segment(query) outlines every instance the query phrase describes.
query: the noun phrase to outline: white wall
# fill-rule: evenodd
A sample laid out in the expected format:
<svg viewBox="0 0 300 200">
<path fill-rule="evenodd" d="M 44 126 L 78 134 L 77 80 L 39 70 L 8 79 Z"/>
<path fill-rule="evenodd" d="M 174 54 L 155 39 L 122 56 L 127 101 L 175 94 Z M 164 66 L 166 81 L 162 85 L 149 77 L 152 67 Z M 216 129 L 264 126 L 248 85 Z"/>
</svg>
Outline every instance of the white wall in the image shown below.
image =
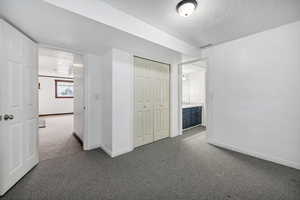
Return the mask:
<svg viewBox="0 0 300 200">
<path fill-rule="evenodd" d="M 182 98 L 183 103 L 194 104 L 198 104 L 205 103 L 205 70 L 200 70 L 198 71 L 193 72 L 186 74 L 185 73 L 186 80 L 183 80 L 182 83 Z"/>
<path fill-rule="evenodd" d="M 300 22 L 297 22 L 240 39 L 213 47 L 208 49 L 203 52 L 203 56 L 209 58 L 208 73 L 209 100 L 208 111 L 208 122 L 209 142 L 218 145 L 269 160 L 300 169 L 300 63 Z"/>
<path fill-rule="evenodd" d="M 43 77 L 39 77 L 40 88 L 39 91 L 39 113 L 40 115 L 51 114 L 68 113 L 72 113 L 73 111 L 73 98 L 55 98 L 55 80 L 71 80 L 69 79 L 57 78 Z"/>
<path fill-rule="evenodd" d="M 185 79 L 182 79 L 182 102 L 185 104 L 190 104 L 190 81 L 187 74 L 186 76 L 185 74 Z"/>
<path fill-rule="evenodd" d="M 112 65 L 113 63 L 112 72 L 113 76 L 112 87 L 112 95 L 113 99 L 112 112 L 112 117 L 113 121 L 112 128 L 113 126 L 112 132 L 113 150 L 112 155 L 116 156 L 133 150 L 133 87 L 133 79 L 134 74 L 133 59 L 133 55 L 127 52 L 115 49 L 112 49 Z"/>
<path fill-rule="evenodd" d="M 205 71 L 203 70 L 201 71 L 199 71 L 192 73 L 189 74 L 190 86 L 190 103 L 192 104 L 205 103 Z"/>
<path fill-rule="evenodd" d="M 108 154 L 112 154 L 112 52 L 111 50 L 104 54 L 101 58 L 101 74 L 100 76 L 102 80 L 101 79 L 102 95 L 102 111 L 101 115 L 102 115 L 101 141 L 101 145 L 102 149 L 106 151 Z"/>
<path fill-rule="evenodd" d="M 101 57 L 102 63 L 102 72 L 103 76 L 102 80 L 103 92 L 103 105 L 102 103 L 103 110 L 102 114 L 103 118 L 102 135 L 102 149 L 107 152 L 110 156 L 114 157 L 128 152 L 133 150 L 133 79 L 133 55 L 127 52 L 115 49 L 114 48 Z"/>
</svg>

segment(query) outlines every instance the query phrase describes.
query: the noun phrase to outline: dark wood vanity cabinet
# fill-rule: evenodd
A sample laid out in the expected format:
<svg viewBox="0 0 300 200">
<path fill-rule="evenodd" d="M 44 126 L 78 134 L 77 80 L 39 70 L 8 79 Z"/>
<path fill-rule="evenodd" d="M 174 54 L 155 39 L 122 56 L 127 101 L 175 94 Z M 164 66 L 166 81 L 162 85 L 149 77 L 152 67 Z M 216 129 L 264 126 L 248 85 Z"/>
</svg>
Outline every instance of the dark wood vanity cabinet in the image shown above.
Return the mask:
<svg viewBox="0 0 300 200">
<path fill-rule="evenodd" d="M 186 129 L 194 126 L 199 125 L 202 123 L 202 107 L 200 106 L 196 107 L 194 107 L 184 108 L 182 110 L 183 124 L 183 129 Z"/>
</svg>

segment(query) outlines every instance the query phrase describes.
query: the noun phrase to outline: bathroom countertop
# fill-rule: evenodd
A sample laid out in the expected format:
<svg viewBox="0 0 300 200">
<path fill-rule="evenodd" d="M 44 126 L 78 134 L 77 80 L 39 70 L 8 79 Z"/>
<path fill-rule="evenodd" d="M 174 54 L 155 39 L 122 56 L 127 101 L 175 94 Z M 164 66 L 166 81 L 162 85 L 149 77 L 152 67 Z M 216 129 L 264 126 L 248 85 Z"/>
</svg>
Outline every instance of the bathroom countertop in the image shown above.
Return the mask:
<svg viewBox="0 0 300 200">
<path fill-rule="evenodd" d="M 200 104 L 182 104 L 182 109 L 187 108 L 198 107 L 203 106 L 203 103 L 198 103 Z"/>
</svg>

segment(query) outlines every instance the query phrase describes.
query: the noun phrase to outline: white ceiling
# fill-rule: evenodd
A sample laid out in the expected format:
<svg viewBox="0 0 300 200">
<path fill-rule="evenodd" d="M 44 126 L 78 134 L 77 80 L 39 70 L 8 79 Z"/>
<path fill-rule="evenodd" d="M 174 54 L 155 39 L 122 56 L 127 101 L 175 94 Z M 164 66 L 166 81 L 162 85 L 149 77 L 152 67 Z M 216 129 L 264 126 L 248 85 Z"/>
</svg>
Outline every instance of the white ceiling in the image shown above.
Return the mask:
<svg viewBox="0 0 300 200">
<path fill-rule="evenodd" d="M 0 0 L 0 16 L 14 25 L 24 32 L 36 41 L 40 43 L 84 53 L 89 53 L 98 55 L 102 55 L 106 51 L 113 47 L 133 53 L 140 56 L 147 57 L 151 59 L 155 59 L 162 62 L 169 62 L 169 58 L 176 59 L 181 55 L 179 53 L 135 36 L 79 15 L 51 5 L 42 0 L 28 0 L 24 1 L 16 0 Z"/>
<path fill-rule="evenodd" d="M 181 0 L 98 0 L 104 1 L 111 5 L 152 25 L 189 43 L 199 47 L 209 44 L 216 44 L 235 39 L 251 34 L 259 32 L 285 24 L 300 20 L 300 0 L 198 0 L 198 7 L 195 13 L 189 17 L 185 18 L 178 15 L 175 10 L 176 4 Z"/>
<path fill-rule="evenodd" d="M 123 31 L 132 35 L 146 40 L 181 53 L 188 55 L 196 56 L 200 56 L 200 48 L 187 43 L 147 23 L 142 20 L 131 15 L 127 14 L 121 10 L 115 8 L 103 1 L 95 0 L 43 0 L 52 5 L 82 16 L 113 28 Z"/>
<path fill-rule="evenodd" d="M 110 5 L 144 21 L 149 24 L 175 36 L 182 40 L 189 42 L 193 46 L 203 46 L 210 43 L 215 44 L 229 40 L 236 39 L 243 36 L 261 31 L 294 21 L 300 20 L 300 0 L 199 0 L 199 5 L 196 13 L 187 18 L 180 17 L 174 10 L 178 0 L 87 0 L 90 4 L 81 1 L 85 5 L 93 7 L 93 3 L 100 2 Z M 180 53 L 136 36 L 125 31 L 120 30 L 80 15 L 54 6 L 47 3 L 43 0 L 28 0 L 24 1 L 16 0 L 0 0 L 0 16 L 19 28 L 39 43 L 48 44 L 55 47 L 59 47 L 78 51 L 84 53 L 91 53 L 101 55 L 110 48 L 118 48 L 133 53 L 133 54 L 164 62 L 170 62 L 169 58 L 176 59 L 180 58 Z M 93 12 L 92 15 L 96 15 L 100 12 Z M 72 0 L 67 1 L 72 3 Z"/>
<path fill-rule="evenodd" d="M 73 65 L 74 57 L 72 53 L 65 52 L 46 48 L 39 48 L 39 73 L 40 75 L 65 76 L 70 77 L 68 76 L 73 76 Z"/>
</svg>

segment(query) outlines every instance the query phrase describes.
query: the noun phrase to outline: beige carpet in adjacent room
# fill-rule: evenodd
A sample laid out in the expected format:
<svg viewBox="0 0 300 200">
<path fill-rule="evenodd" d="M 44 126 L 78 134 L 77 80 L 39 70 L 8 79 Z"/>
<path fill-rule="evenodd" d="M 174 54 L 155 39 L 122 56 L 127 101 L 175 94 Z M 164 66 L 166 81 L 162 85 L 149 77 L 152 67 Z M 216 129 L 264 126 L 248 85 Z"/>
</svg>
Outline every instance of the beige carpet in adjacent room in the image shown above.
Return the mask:
<svg viewBox="0 0 300 200">
<path fill-rule="evenodd" d="M 73 115 L 64 115 L 60 116 L 54 116 L 40 117 L 46 121 L 46 128 L 39 128 L 39 146 L 40 160 L 46 160 L 64 156 L 76 153 L 81 151 L 81 146 L 72 134 L 73 132 Z"/>
</svg>

